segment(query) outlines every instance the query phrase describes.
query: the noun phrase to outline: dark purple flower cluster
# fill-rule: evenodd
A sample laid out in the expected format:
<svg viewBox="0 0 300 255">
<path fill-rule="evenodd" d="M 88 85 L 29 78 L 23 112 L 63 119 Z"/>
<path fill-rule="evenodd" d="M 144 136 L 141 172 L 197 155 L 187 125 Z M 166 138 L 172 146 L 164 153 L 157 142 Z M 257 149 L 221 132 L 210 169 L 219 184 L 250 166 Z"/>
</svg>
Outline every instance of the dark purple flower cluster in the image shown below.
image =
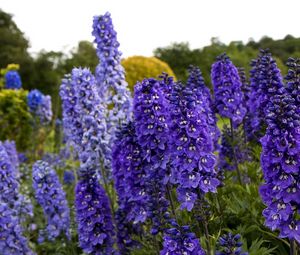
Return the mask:
<svg viewBox="0 0 300 255">
<path fill-rule="evenodd" d="M 108 198 L 104 190 L 98 182 L 96 178 L 90 177 L 92 178 L 80 180 L 76 187 L 76 199 L 75 203 L 76 207 L 76 216 L 78 225 L 79 241 L 80 246 L 85 253 L 98 255 L 117 254 L 113 247 L 114 243 L 114 228 L 112 222 L 111 210 Z"/>
<path fill-rule="evenodd" d="M 252 68 L 250 72 L 250 81 L 251 91 L 249 96 L 248 105 L 249 112 L 251 121 L 252 134 L 257 137 L 261 137 L 263 135 L 261 133 L 265 127 L 265 119 L 266 113 L 265 113 L 267 105 L 271 98 L 276 93 L 277 89 L 283 87 L 282 77 L 280 71 L 270 53 L 266 50 L 261 50 L 259 55 L 257 59 L 253 60 L 251 64 Z"/>
<path fill-rule="evenodd" d="M 168 144 L 169 103 L 165 96 L 164 92 L 169 85 L 166 82 L 172 83 L 172 79 L 167 79 L 157 80 L 150 78 L 136 84 L 134 91 L 134 108 L 135 128 L 138 142 L 143 149 L 142 153 L 142 157 L 144 160 L 144 170 L 146 174 L 144 178 L 145 186 L 145 190 L 147 198 L 147 217 L 152 220 L 152 234 L 157 234 L 159 230 L 163 227 L 163 222 L 165 218 L 168 206 L 168 202 L 165 196 L 166 188 L 165 184 L 167 163 L 168 163 L 169 159 L 167 143 Z"/>
<path fill-rule="evenodd" d="M 298 212 L 300 207 L 300 188 L 299 169 L 300 163 L 299 159 L 300 153 L 300 116 L 294 98 L 281 87 L 277 88 L 274 85 L 273 89 L 274 95 L 271 99 L 266 108 L 266 114 L 267 130 L 265 135 L 261 140 L 262 146 L 261 163 L 265 181 L 265 184 L 261 186 L 260 193 L 263 201 L 267 207 L 262 213 L 266 219 L 265 223 L 271 230 L 280 229 L 280 237 L 300 241 L 300 224 Z"/>
<path fill-rule="evenodd" d="M 1 201 L 0 206 L 0 250 L 2 255 L 33 255 L 33 253 L 28 246 L 27 239 L 23 235 L 23 230 L 18 219 L 15 214 L 14 210 L 10 208 L 7 204 Z"/>
<path fill-rule="evenodd" d="M 133 122 L 129 122 L 128 124 L 123 125 L 117 134 L 117 138 L 114 144 L 112 157 L 113 159 L 112 164 L 114 184 L 118 195 L 118 200 L 119 208 L 117 212 L 116 219 L 118 231 L 117 233 L 118 239 L 118 245 L 120 248 L 121 254 L 128 254 L 128 248 L 137 244 L 131 240 L 130 235 L 135 232 L 139 225 L 138 223 L 146 221 L 146 203 L 145 182 L 144 178 L 145 176 L 145 172 L 143 168 L 142 149 L 138 143 Z"/>
<path fill-rule="evenodd" d="M 248 252 L 243 252 L 242 247 L 243 243 L 240 240 L 241 236 L 238 234 L 234 235 L 231 233 L 227 233 L 229 234 L 225 234 L 219 238 L 218 243 L 219 249 L 216 253 L 216 255 L 248 255 Z"/>
<path fill-rule="evenodd" d="M 62 234 L 65 234 L 67 238 L 70 238 L 70 232 L 69 234 L 70 224 L 70 212 L 66 198 L 66 195 L 62 188 L 57 175 L 53 168 L 51 168 L 49 164 L 43 161 L 38 161 L 33 165 L 32 172 L 33 184 L 33 188 L 35 192 L 35 196 L 37 201 L 43 209 L 45 216 L 47 220 L 47 225 L 46 229 L 47 233 L 45 233 L 47 238 L 52 241 Z M 43 240 L 44 236 L 40 238 Z"/>
<path fill-rule="evenodd" d="M 181 209 L 186 208 L 191 211 L 197 198 L 200 193 L 215 192 L 217 187 L 220 183 L 217 177 L 217 173 L 215 170 L 216 158 L 214 154 L 213 138 L 211 135 L 211 129 L 212 125 L 208 121 L 208 106 L 205 102 L 206 98 L 203 93 L 201 97 L 195 93 L 188 87 L 183 87 L 182 84 L 174 84 L 170 100 L 170 114 L 171 118 L 170 129 L 170 148 L 174 148 L 171 153 L 172 175 L 172 182 L 178 183 L 178 187 L 177 191 L 179 200 L 181 204 Z"/>
<path fill-rule="evenodd" d="M 189 226 L 179 226 L 177 223 L 173 222 L 172 224 L 172 228 L 166 230 L 163 239 L 163 248 L 160 252 L 160 255 L 183 255 L 181 254 L 190 255 L 204 255 L 206 254 L 202 247 L 201 247 L 200 243 L 195 234 L 191 232 Z"/>
<path fill-rule="evenodd" d="M 5 75 L 5 88 L 8 89 L 20 89 L 22 86 L 21 78 L 18 72 L 11 70 L 13 71 L 8 71 Z"/>
<path fill-rule="evenodd" d="M 196 94 L 198 104 L 203 104 L 203 106 L 205 110 L 205 112 L 210 129 L 209 133 L 213 140 L 215 149 L 216 151 L 219 147 L 218 142 L 220 135 L 220 131 L 217 126 L 217 119 L 214 112 L 213 108 L 214 108 L 209 88 L 205 85 L 203 77 L 201 72 L 199 68 L 191 66 L 189 69 L 189 75 L 186 86 L 188 88 L 194 93 Z"/>
<path fill-rule="evenodd" d="M 288 73 L 285 78 L 285 79 L 287 82 L 287 89 L 288 91 L 295 100 L 295 103 L 298 109 L 298 113 L 300 110 L 300 60 L 299 58 L 295 59 L 293 58 L 289 58 L 287 64 L 287 65 L 289 68 Z"/>
<path fill-rule="evenodd" d="M 216 62 L 212 65 L 211 76 L 212 81 L 214 88 L 214 97 L 216 110 L 220 115 L 228 118 L 232 120 L 234 127 L 236 127 L 242 122 L 244 117 L 246 113 L 246 110 L 243 104 L 243 99 L 242 86 L 240 78 L 237 69 L 226 54 L 223 54 L 218 57 Z"/>
<path fill-rule="evenodd" d="M 108 122 L 109 130 L 121 121 L 127 120 L 131 113 L 131 96 L 125 80 L 125 74 L 124 69 L 121 65 L 121 53 L 118 49 L 119 43 L 117 40 L 117 34 L 113 26 L 110 13 L 105 14 L 100 16 L 95 16 L 93 22 L 93 31 L 92 33 L 95 38 L 94 42 L 96 43 L 96 49 L 100 62 L 96 69 L 96 77 L 98 85 L 98 90 L 102 98 L 106 99 L 106 104 L 113 106 L 111 110 L 109 108 Z M 109 132 L 113 135 L 115 128 Z"/>
</svg>

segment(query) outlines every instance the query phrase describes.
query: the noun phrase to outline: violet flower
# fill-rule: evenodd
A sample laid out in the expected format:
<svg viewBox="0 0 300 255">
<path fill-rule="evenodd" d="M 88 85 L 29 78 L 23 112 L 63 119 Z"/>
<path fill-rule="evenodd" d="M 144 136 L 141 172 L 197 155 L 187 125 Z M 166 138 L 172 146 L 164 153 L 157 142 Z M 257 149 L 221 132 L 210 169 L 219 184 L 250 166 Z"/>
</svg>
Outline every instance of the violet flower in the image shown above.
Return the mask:
<svg viewBox="0 0 300 255">
<path fill-rule="evenodd" d="M 234 235 L 231 233 L 227 233 L 229 234 L 225 234 L 220 237 L 217 243 L 219 247 L 219 249 L 216 253 L 216 255 L 248 255 L 248 252 L 243 252 L 242 250 L 242 246 L 243 244 L 240 240 L 241 236 L 238 234 Z"/>
<path fill-rule="evenodd" d="M 46 219 L 47 219 L 46 236 L 50 241 L 54 240 L 62 234 L 65 234 L 68 239 L 70 239 L 70 212 L 66 198 L 66 194 L 63 190 L 58 177 L 55 171 L 51 168 L 49 164 L 43 161 L 37 161 L 33 166 L 32 170 L 33 186 L 35 193 L 36 200 L 43 209 Z"/>
<path fill-rule="evenodd" d="M 214 88 L 214 96 L 216 111 L 222 116 L 231 119 L 235 128 L 242 122 L 244 117 L 246 113 L 246 109 L 243 105 L 243 94 L 241 90 L 242 84 L 237 69 L 226 54 L 223 54 L 218 57 L 216 62 L 212 65 L 211 76 L 212 81 Z"/>
<path fill-rule="evenodd" d="M 114 229 L 112 221 L 111 210 L 108 198 L 104 190 L 98 182 L 96 178 L 91 178 L 87 179 L 83 179 L 79 181 L 76 187 L 76 198 L 75 202 L 76 212 L 76 217 L 78 226 L 79 244 L 85 253 L 90 254 L 104 255 L 111 254 L 118 254 L 113 247 L 114 243 Z"/>
</svg>

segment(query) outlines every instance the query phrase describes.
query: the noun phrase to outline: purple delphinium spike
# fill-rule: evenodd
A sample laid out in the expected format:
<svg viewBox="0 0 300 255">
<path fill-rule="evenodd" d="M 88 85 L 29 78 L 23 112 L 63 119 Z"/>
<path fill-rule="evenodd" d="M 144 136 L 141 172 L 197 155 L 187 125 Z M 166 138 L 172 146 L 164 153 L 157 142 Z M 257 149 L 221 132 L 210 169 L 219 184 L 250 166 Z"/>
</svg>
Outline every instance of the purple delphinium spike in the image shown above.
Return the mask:
<svg viewBox="0 0 300 255">
<path fill-rule="evenodd" d="M 33 253 L 28 246 L 27 239 L 23 235 L 23 230 L 17 217 L 13 209 L 5 203 L 1 201 L 0 206 L 0 250 L 2 255 L 33 255 Z"/>
<path fill-rule="evenodd" d="M 18 153 L 16 149 L 16 145 L 14 141 L 5 140 L 7 141 L 3 142 L 3 146 L 4 146 L 7 153 L 10 159 L 10 161 L 14 170 L 16 171 L 16 175 L 18 178 L 20 174 L 19 171 L 19 162 Z"/>
<path fill-rule="evenodd" d="M 212 81 L 214 88 L 214 102 L 217 113 L 224 117 L 231 119 L 235 128 L 242 122 L 244 117 L 246 113 L 246 110 L 243 105 L 243 94 L 241 90 L 242 84 L 237 69 L 226 54 L 223 54 L 218 57 L 216 62 L 212 65 L 211 76 Z"/>
<path fill-rule="evenodd" d="M 104 161 L 111 158 L 111 152 L 107 151 L 106 127 L 106 121 L 104 117 L 104 109 L 97 91 L 94 77 L 88 69 L 74 68 L 72 71 L 72 82 L 76 84 L 76 92 L 75 90 L 76 98 L 76 103 L 75 108 L 79 115 L 78 119 L 81 124 L 82 132 L 81 140 L 78 148 L 78 152 L 80 163 L 80 174 L 87 174 L 92 177 L 97 168 L 99 168 L 100 161 Z"/>
<path fill-rule="evenodd" d="M 300 118 L 295 100 L 284 88 L 276 85 L 270 88 L 274 94 L 267 105 L 265 112 L 266 116 L 267 130 L 265 135 L 261 140 L 262 147 L 261 162 L 265 183 L 260 189 L 260 193 L 263 201 L 267 207 L 263 212 L 265 219 L 265 225 L 272 230 L 276 229 L 280 230 L 280 237 L 285 238 L 293 239 L 300 242 L 300 225 L 298 211 L 300 207 L 299 170 L 300 163 L 299 161 L 300 143 Z"/>
<path fill-rule="evenodd" d="M 81 143 L 82 135 L 83 131 L 82 130 L 82 123 L 80 122 L 78 108 L 76 108 L 77 99 L 76 95 L 77 83 L 71 80 L 71 75 L 66 75 L 62 81 L 60 88 L 60 95 L 62 102 L 62 106 L 63 126 L 64 134 L 66 141 L 69 145 L 73 146 L 76 151 L 78 151 L 80 147 Z"/>
<path fill-rule="evenodd" d="M 79 242 L 80 246 L 86 254 L 91 254 L 103 255 L 112 254 L 117 254 L 113 247 L 114 243 L 114 229 L 112 221 L 111 210 L 108 198 L 104 190 L 95 177 L 89 177 L 91 178 L 86 178 L 79 181 L 76 187 L 76 198 L 75 202 L 76 210 L 76 217 L 78 226 Z"/>
<path fill-rule="evenodd" d="M 252 68 L 250 72 L 250 85 L 251 89 L 249 97 L 248 105 L 251 122 L 252 134 L 256 137 L 261 137 L 264 131 L 266 125 L 265 120 L 266 112 L 266 107 L 271 98 L 276 92 L 277 88 L 282 88 L 283 84 L 282 77 L 280 71 L 270 53 L 266 50 L 261 50 L 256 60 L 252 60 L 251 64 Z"/>
<path fill-rule="evenodd" d="M 288 91 L 295 100 L 295 103 L 298 109 L 298 113 L 300 110 L 300 60 L 299 58 L 295 59 L 293 58 L 289 58 L 287 62 L 287 66 L 289 67 L 288 73 L 285 77 L 285 79 L 287 82 L 287 89 Z"/>
<path fill-rule="evenodd" d="M 33 184 L 33 188 L 35 192 L 35 197 L 37 201 L 43 209 L 46 219 L 47 219 L 46 236 L 50 241 L 54 240 L 62 234 L 65 234 L 68 239 L 70 238 L 70 212 L 66 198 L 66 195 L 62 188 L 57 175 L 53 168 L 47 163 L 43 161 L 38 161 L 33 165 L 32 172 Z"/>
<path fill-rule="evenodd" d="M 220 131 L 217 126 L 217 119 L 214 112 L 213 107 L 214 109 L 210 91 L 208 87 L 206 87 L 202 74 L 199 68 L 191 66 L 189 69 L 189 76 L 186 85 L 186 87 L 193 91 L 193 93 L 195 93 L 197 97 L 197 104 L 201 104 L 205 105 L 205 112 L 207 116 L 207 121 L 210 127 L 210 135 L 212 136 L 214 143 L 214 150 L 217 150 L 219 147 L 218 142 L 220 135 Z"/>
<path fill-rule="evenodd" d="M 171 152 L 171 163 L 173 172 L 172 175 L 175 176 L 175 183 L 178 183 L 177 194 L 181 205 L 181 209 L 187 208 L 188 211 L 191 211 L 197 198 L 200 193 L 204 194 L 208 192 L 216 192 L 216 188 L 220 183 L 217 177 L 217 173 L 215 170 L 216 158 L 214 154 L 213 138 L 210 133 L 211 131 L 211 125 L 208 121 L 207 106 L 205 102 L 205 97 L 201 99 L 188 87 L 184 87 L 180 83 L 174 85 L 170 99 L 170 113 L 171 117 L 169 138 L 170 148 L 174 148 Z"/>
<path fill-rule="evenodd" d="M 145 190 L 147 197 L 147 217 L 152 220 L 152 234 L 157 234 L 163 226 L 164 217 L 167 217 L 168 202 L 165 196 L 166 190 L 165 182 L 167 164 L 169 160 L 168 149 L 168 132 L 169 114 L 168 110 L 169 104 L 164 92 L 169 85 L 165 83 L 173 81 L 168 79 L 158 80 L 150 78 L 136 84 L 134 90 L 134 122 L 138 142 L 143 149 L 142 155 L 144 162 L 145 175 L 144 180 L 146 186 Z"/>
<path fill-rule="evenodd" d="M 242 249 L 242 247 L 243 243 L 240 240 L 241 236 L 239 234 L 233 235 L 232 233 L 228 233 L 221 236 L 218 241 L 217 244 L 219 248 L 217 252 L 216 250 L 216 255 L 248 255 L 248 252 L 244 252 Z"/>
<path fill-rule="evenodd" d="M 190 231 L 190 227 L 188 226 L 180 226 L 176 223 L 174 222 L 171 224 L 172 228 L 166 230 L 164 235 L 163 238 L 163 248 L 160 252 L 160 255 L 177 255 L 181 254 L 190 255 L 204 255 L 206 254 L 202 247 L 201 246 L 199 241 L 195 234 Z"/>
<path fill-rule="evenodd" d="M 17 173 L 15 169 L 14 169 L 9 156 L 7 152 L 5 147 L 1 141 L 0 143 L 0 201 L 9 204 L 12 208 L 14 203 L 18 196 L 19 182 L 18 184 L 17 177 Z"/>
<path fill-rule="evenodd" d="M 132 241 L 130 235 L 135 232 L 139 227 L 139 222 L 144 222 L 146 219 L 146 200 L 145 185 L 144 181 L 145 173 L 143 165 L 142 153 L 142 149 L 138 143 L 133 122 L 129 122 L 128 124 L 123 125 L 117 133 L 117 138 L 113 147 L 112 166 L 114 183 L 118 196 L 118 202 L 119 208 L 116 217 L 117 227 L 118 245 L 122 254 L 128 254 L 129 250 L 127 249 L 136 245 L 136 242 Z"/>
<path fill-rule="evenodd" d="M 13 71 L 8 71 L 5 75 L 5 88 L 8 89 L 20 89 L 22 86 L 21 78 L 18 72 L 11 70 Z"/>
</svg>

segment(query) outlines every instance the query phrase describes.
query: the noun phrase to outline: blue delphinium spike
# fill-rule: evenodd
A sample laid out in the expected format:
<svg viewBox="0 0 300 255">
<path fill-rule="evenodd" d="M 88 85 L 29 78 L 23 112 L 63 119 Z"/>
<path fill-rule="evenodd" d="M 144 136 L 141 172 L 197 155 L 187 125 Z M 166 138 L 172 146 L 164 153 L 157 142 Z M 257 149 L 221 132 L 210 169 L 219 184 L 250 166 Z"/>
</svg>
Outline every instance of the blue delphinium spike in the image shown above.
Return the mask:
<svg viewBox="0 0 300 255">
<path fill-rule="evenodd" d="M 221 116 L 226 117 L 232 120 L 234 128 L 236 127 L 242 122 L 244 117 L 246 113 L 246 110 L 243 105 L 243 94 L 241 89 L 242 85 L 237 69 L 226 54 L 223 54 L 218 57 L 216 62 L 212 65 L 211 76 L 212 81 L 214 88 L 214 98 L 216 110 Z"/>
<path fill-rule="evenodd" d="M 142 82 L 135 85 L 134 94 L 134 122 L 138 142 L 143 149 L 142 156 L 144 163 L 145 174 L 144 181 L 146 186 L 145 190 L 147 198 L 147 217 L 151 219 L 153 224 L 151 234 L 157 234 L 163 226 L 163 225 L 168 207 L 168 202 L 165 196 L 166 189 L 165 182 L 167 175 L 167 164 L 169 160 L 168 141 L 168 132 L 169 114 L 168 110 L 169 104 L 168 100 L 165 95 L 165 91 L 168 90 L 168 82 L 174 82 L 165 78 L 161 80 L 152 79 L 152 78 L 143 80 Z"/>
<path fill-rule="evenodd" d="M 238 234 L 234 235 L 231 233 L 227 233 L 229 234 L 225 234 L 219 238 L 217 244 L 219 247 L 218 252 L 217 250 L 216 255 L 248 255 L 248 252 L 244 252 L 242 251 L 242 247 L 243 243 L 240 241 L 240 237 L 242 237 Z"/>
<path fill-rule="evenodd" d="M 171 224 L 172 228 L 166 230 L 164 235 L 163 238 L 163 248 L 160 252 L 160 255 L 177 255 L 181 254 L 190 255 L 205 255 L 206 253 L 201 246 L 199 241 L 195 234 L 190 231 L 190 227 L 188 226 L 180 226 L 176 223 L 175 222 Z"/>
<path fill-rule="evenodd" d="M 199 192 L 203 194 L 210 192 L 216 192 L 216 188 L 220 183 L 217 177 L 217 173 L 215 169 L 216 158 L 213 153 L 214 149 L 214 137 L 211 136 L 211 131 L 212 125 L 208 120 L 207 105 L 204 94 L 195 94 L 189 87 L 185 87 L 181 84 L 176 84 L 173 87 L 170 99 L 170 112 L 171 116 L 169 141 L 171 150 L 172 179 L 171 180 L 178 184 L 177 194 L 181 205 L 181 209 L 187 208 L 187 210 L 191 211 L 198 196 Z"/>
<path fill-rule="evenodd" d="M 109 204 L 109 200 L 104 190 L 98 182 L 96 178 L 91 177 L 88 179 L 83 179 L 79 181 L 76 187 L 76 198 L 75 202 L 76 210 L 76 217 L 78 226 L 79 244 L 85 253 L 90 254 L 106 255 L 109 254 L 117 254 L 113 247 L 114 243 L 114 227 L 112 222 L 111 209 Z"/>
<path fill-rule="evenodd" d="M 54 240 L 62 234 L 63 234 L 68 238 L 70 238 L 70 212 L 66 198 L 66 195 L 62 188 L 57 175 L 53 168 L 47 163 L 43 161 L 37 161 L 33 166 L 32 171 L 32 175 L 33 181 L 32 185 L 35 192 L 35 197 L 37 201 L 44 210 L 44 214 L 47 220 L 46 234 L 46 238 L 50 240 Z"/>
<path fill-rule="evenodd" d="M 266 226 L 273 230 L 280 229 L 280 237 L 285 238 L 293 239 L 300 242 L 300 225 L 298 212 L 300 207 L 300 190 L 298 186 L 299 178 L 300 132 L 300 117 L 298 108 L 295 99 L 289 91 L 284 88 L 282 84 L 275 82 L 269 85 L 269 90 L 272 94 L 265 110 L 267 128 L 265 136 L 260 139 L 262 145 L 261 162 L 265 182 L 260 189 L 260 193 L 263 201 L 267 207 L 263 212 Z"/>
</svg>

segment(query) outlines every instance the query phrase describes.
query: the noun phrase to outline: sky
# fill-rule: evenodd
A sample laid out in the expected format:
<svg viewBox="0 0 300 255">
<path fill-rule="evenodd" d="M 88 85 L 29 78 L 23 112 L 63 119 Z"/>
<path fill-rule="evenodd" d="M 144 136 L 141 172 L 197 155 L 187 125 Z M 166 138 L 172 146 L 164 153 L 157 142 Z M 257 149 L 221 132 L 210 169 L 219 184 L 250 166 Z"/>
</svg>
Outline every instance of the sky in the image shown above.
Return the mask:
<svg viewBox="0 0 300 255">
<path fill-rule="evenodd" d="M 136 55 L 152 56 L 154 48 L 167 46 L 174 42 L 188 42 L 192 48 L 201 48 L 210 44 L 211 37 L 218 37 L 222 42 L 227 43 L 231 41 L 241 41 L 246 42 L 251 38 L 258 41 L 264 34 L 278 40 L 289 34 L 300 38 L 299 19 L 300 0 L 294 0 L 177 0 L 57 0 L 0 0 L 0 9 L 13 15 L 13 19 L 29 40 L 31 45 L 30 52 L 35 53 L 43 49 L 47 51 L 62 51 L 66 53 L 78 44 L 80 40 L 94 41 L 91 33 L 93 16 L 103 14 L 107 11 L 111 13 L 115 29 L 118 34 L 118 39 L 121 45 L 120 49 L 125 57 Z"/>
</svg>

